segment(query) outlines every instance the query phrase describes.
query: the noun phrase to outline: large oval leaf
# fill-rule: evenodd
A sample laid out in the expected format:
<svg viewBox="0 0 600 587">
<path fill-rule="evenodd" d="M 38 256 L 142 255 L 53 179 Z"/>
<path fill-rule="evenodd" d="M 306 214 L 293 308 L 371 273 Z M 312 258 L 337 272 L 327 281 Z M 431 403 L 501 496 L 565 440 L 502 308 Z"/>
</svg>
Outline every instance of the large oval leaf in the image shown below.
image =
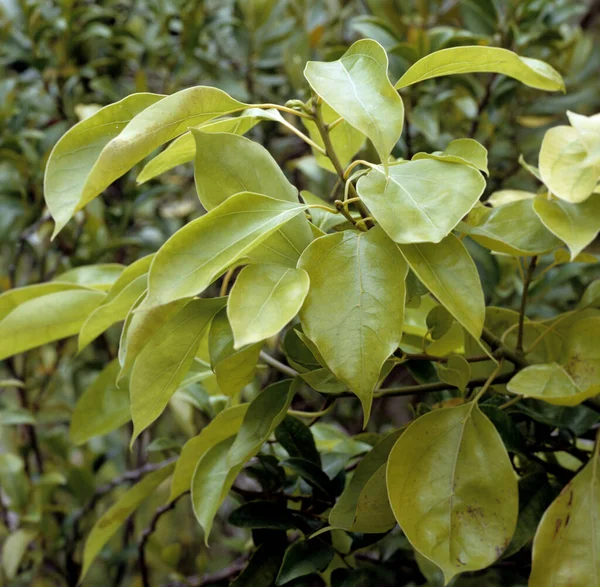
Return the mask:
<svg viewBox="0 0 600 587">
<path fill-rule="evenodd" d="M 244 192 L 234 195 L 205 215 L 189 223 L 173 235 L 158 251 L 150 268 L 148 299 L 144 305 L 159 305 L 200 293 L 227 269 L 258 245 L 263 242 L 281 226 L 302 212 L 307 206 L 277 199 L 258 194 Z"/>
<path fill-rule="evenodd" d="M 438 300 L 475 339 L 480 338 L 485 318 L 485 303 L 480 281 L 475 264 L 464 246 L 458 238 L 451 234 L 438 243 L 430 243 L 397 245 L 412 270 L 426 287 Z"/>
<path fill-rule="evenodd" d="M 351 125 L 371 139 L 384 165 L 401 134 L 403 125 L 404 111 L 402 100 L 389 81 L 387 73 L 388 61 L 387 55 L 383 47 L 373 40 L 361 40 L 354 43 L 339 60 L 327 63 L 308 61 L 304 74 L 312 88 L 327 104 Z"/>
<path fill-rule="evenodd" d="M 417 419 L 398 440 L 391 452 L 388 462 L 387 479 L 390 502 L 398 523 L 415 549 L 442 569 L 446 583 L 459 573 L 483 569 L 497 560 L 510 541 L 516 526 L 518 511 L 518 484 L 508 454 L 495 427 L 481 411 L 474 401 L 463 406 L 434 410 Z"/>
<path fill-rule="evenodd" d="M 365 233 L 348 231 L 319 238 L 306 249 L 299 262 L 299 267 L 305 270 L 310 278 L 310 289 L 300 314 L 303 330 L 316 345 L 330 370 L 360 398 L 363 408 L 365 426 L 369 418 L 373 391 L 378 381 L 383 363 L 398 347 L 402 334 L 407 266 L 393 242 L 387 237 L 381 228 L 377 227 Z"/>
<path fill-rule="evenodd" d="M 303 269 L 294 269 L 272 264 L 248 265 L 239 274 L 229 296 L 227 311 L 234 337 L 235 349 L 264 340 L 278 333 L 300 310 L 309 289 L 309 276 Z"/>
<path fill-rule="evenodd" d="M 465 46 L 445 49 L 433 53 L 421 59 L 409 68 L 396 84 L 397 89 L 432 78 L 448 75 L 485 72 L 498 73 L 509 76 L 531 87 L 548 91 L 565 91 L 565 86 L 562 77 L 551 66 L 544 62 L 536 59 L 521 57 L 515 53 L 508 50 L 494 47 L 472 46 Z"/>
<path fill-rule="evenodd" d="M 44 180 L 44 196 L 49 210 L 55 221 L 54 236 L 60 231 L 77 210 L 81 209 L 89 200 L 84 197 L 86 182 L 102 151 L 110 141 L 119 135 L 130 121 L 139 113 L 164 98 L 164 96 L 146 93 L 130 95 L 119 102 L 105 107 L 76 125 L 67 132 L 53 148 L 47 163 Z"/>
<path fill-rule="evenodd" d="M 597 449 L 588 463 L 570 482 L 546 511 L 539 525 L 534 539 L 532 572 L 529 581 L 529 587 L 586 587 L 600 584 L 600 461 Z"/>
<path fill-rule="evenodd" d="M 357 186 L 358 193 L 376 219 L 393 241 L 400 243 L 440 242 L 472 208 L 479 199 L 485 187 L 485 182 L 480 172 L 467 165 L 430 159 L 423 159 L 391 166 L 386 174 L 382 168 L 375 168 L 359 180 Z"/>
</svg>

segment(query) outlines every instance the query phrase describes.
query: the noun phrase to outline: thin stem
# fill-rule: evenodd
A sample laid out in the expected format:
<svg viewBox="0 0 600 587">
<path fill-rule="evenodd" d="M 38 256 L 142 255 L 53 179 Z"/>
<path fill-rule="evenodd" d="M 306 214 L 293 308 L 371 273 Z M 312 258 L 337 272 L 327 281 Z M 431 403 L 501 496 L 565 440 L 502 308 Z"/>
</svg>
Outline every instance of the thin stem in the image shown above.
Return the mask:
<svg viewBox="0 0 600 587">
<path fill-rule="evenodd" d="M 517 395 L 499 406 L 498 409 L 503 410 L 504 410 L 513 405 L 514 405 L 523 399 L 523 395 Z"/>
<path fill-rule="evenodd" d="M 260 351 L 260 358 L 267 364 L 273 367 L 282 373 L 286 375 L 291 377 L 295 377 L 299 375 L 298 371 L 282 363 L 264 351 Z"/>
<path fill-rule="evenodd" d="M 228 287 L 231 280 L 234 274 L 236 268 L 232 268 L 228 270 L 223 279 L 220 290 L 220 296 L 222 297 L 227 295 Z"/>
<path fill-rule="evenodd" d="M 337 210 L 344 215 L 344 216 L 349 222 L 355 226 L 357 225 L 357 222 L 352 216 L 345 205 L 345 202 L 340 200 L 336 200 L 334 203 L 336 207 Z"/>
<path fill-rule="evenodd" d="M 292 124 L 283 119 L 279 122 L 283 124 L 283 125 L 309 145 L 315 150 L 325 156 L 327 155 L 325 149 L 316 143 Z"/>
<path fill-rule="evenodd" d="M 327 130 L 330 132 L 336 127 L 344 121 L 344 119 L 343 117 L 339 117 L 339 118 L 332 122 L 326 125 Z"/>
<path fill-rule="evenodd" d="M 309 412 L 294 410 L 287 410 L 289 415 L 301 418 L 320 418 L 323 416 L 328 414 L 333 408 L 335 404 L 331 403 L 321 410 L 313 412 Z"/>
<path fill-rule="evenodd" d="M 498 376 L 502 367 L 503 362 L 501 359 L 498 364 L 492 373 L 485 382 L 481 389 L 473 399 L 473 403 L 477 403 L 479 400 L 487 391 Z"/>
<path fill-rule="evenodd" d="M 504 345 L 501 340 L 488 329 L 484 327 L 481 338 L 491 347 L 493 352 L 499 350 L 502 355 L 520 369 L 527 367 L 529 364 L 527 360 L 521 355 L 516 353 Z"/>
<path fill-rule="evenodd" d="M 267 103 L 265 104 L 253 105 L 253 107 L 263 109 L 274 109 L 303 118 L 313 120 L 313 116 L 310 114 L 284 106 L 276 104 Z"/>
<path fill-rule="evenodd" d="M 357 166 L 361 165 L 366 166 L 372 169 L 376 167 L 377 166 L 364 160 L 359 160 L 354 161 L 350 163 L 344 172 L 344 180 L 347 180 L 351 173 Z"/>
<path fill-rule="evenodd" d="M 523 288 L 519 313 L 518 332 L 516 349 L 518 353 L 523 354 L 524 323 L 528 292 L 538 260 L 538 256 L 533 256 L 526 271 Z"/>
</svg>

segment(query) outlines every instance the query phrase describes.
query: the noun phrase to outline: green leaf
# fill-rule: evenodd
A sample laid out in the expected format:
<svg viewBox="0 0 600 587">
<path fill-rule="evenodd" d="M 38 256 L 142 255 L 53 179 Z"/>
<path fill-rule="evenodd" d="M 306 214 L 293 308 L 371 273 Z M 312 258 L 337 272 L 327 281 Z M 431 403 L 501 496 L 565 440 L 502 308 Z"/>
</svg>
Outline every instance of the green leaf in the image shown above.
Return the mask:
<svg viewBox="0 0 600 587">
<path fill-rule="evenodd" d="M 277 334 L 299 311 L 309 290 L 309 276 L 303 269 L 293 269 L 271 264 L 249 265 L 240 272 L 230 293 L 227 308 L 227 312 L 235 340 L 235 349 L 261 341 Z"/>
<path fill-rule="evenodd" d="M 230 587 L 264 587 L 273 585 L 281 564 L 283 553 L 283 548 L 268 543 L 264 543 L 259 546 L 251 557 L 247 565 L 241 573 L 230 583 Z"/>
<path fill-rule="evenodd" d="M 102 301 L 106 294 L 93 290 L 78 289 L 74 290 L 57 291 L 24 301 L 9 313 L 0 323 L 0 360 L 5 358 L 50 342 L 71 336 L 77 333 L 87 318 Z"/>
<path fill-rule="evenodd" d="M 209 348 L 211 365 L 216 377 L 218 388 L 225 395 L 231 397 L 235 395 L 253 380 L 260 352 L 263 346 L 262 342 L 246 346 L 238 349 L 234 349 L 234 335 L 224 308 L 215 318 L 211 326 L 209 337 Z"/>
<path fill-rule="evenodd" d="M 283 585 L 297 578 L 323 571 L 328 567 L 335 554 L 333 548 L 322 540 L 318 538 L 307 540 L 299 540 L 294 543 L 286 550 L 281 568 L 277 577 L 276 585 Z"/>
<path fill-rule="evenodd" d="M 466 138 L 454 140 L 450 142 L 444 151 L 439 151 L 432 153 L 419 152 L 412 157 L 413 161 L 421 159 L 432 159 L 444 162 L 465 164 L 480 170 L 489 175 L 487 164 L 487 149 L 477 141 L 473 139 Z"/>
<path fill-rule="evenodd" d="M 220 442 L 211 448 L 200 458 L 193 475 L 191 489 L 193 509 L 197 519 L 204 531 L 204 539 L 207 544 L 215 515 L 245 463 L 259 452 L 260 448 L 283 419 L 297 388 L 289 379 L 272 385 L 265 389 L 250 403 L 237 436 Z"/>
<path fill-rule="evenodd" d="M 575 128 L 567 126 L 557 126 L 547 131 L 542 142 L 539 158 L 539 169 L 542 180 L 553 194 L 564 201 L 576 204 L 584 201 L 592 194 L 600 177 L 600 160 L 588 158 L 587 146 L 581 133 Z"/>
<path fill-rule="evenodd" d="M 304 202 L 309 205 L 323 206 L 327 208 L 330 212 L 321 208 L 311 208 L 310 213 L 312 219 L 312 223 L 325 234 L 335 227 L 346 222 L 344 216 L 337 211 L 337 209 L 328 202 L 304 189 L 300 194 Z"/>
<path fill-rule="evenodd" d="M 594 240 L 600 231 L 600 195 L 593 195 L 582 203 L 574 204 L 561 200 L 555 199 L 551 200 L 541 196 L 536 196 L 533 205 L 533 209 L 546 228 L 568 245 L 571 252 L 571 262 Z"/>
<path fill-rule="evenodd" d="M 545 512 L 539 525 L 534 539 L 532 571 L 529 580 L 529 587 L 546 587 L 551 584 L 555 587 L 582 586 L 597 584 L 600 579 L 600 460 L 596 449 L 593 456 L 586 465 L 570 482 Z"/>
<path fill-rule="evenodd" d="M 44 178 L 44 197 L 49 210 L 56 223 L 53 237 L 62 229 L 72 216 L 91 199 L 87 187 L 89 176 L 96 165 L 101 153 L 106 146 L 121 133 L 128 123 L 138 114 L 164 98 L 160 95 L 144 93 L 129 96 L 114 104 L 108 105 L 76 125 L 65 134 L 54 147 L 49 157 Z M 113 183 L 111 179 L 104 187 Z"/>
<path fill-rule="evenodd" d="M 577 386 L 589 396 L 600 393 L 600 339 L 598 335 L 600 331 L 600 316 L 595 316 L 576 321 L 568 330 L 566 334 L 566 345 L 564 351 L 565 368 Z"/>
<path fill-rule="evenodd" d="M 376 227 L 366 233 L 350 231 L 324 236 L 314 241 L 302 255 L 298 265 L 309 273 L 311 287 L 300 314 L 303 331 L 316 345 L 331 371 L 359 397 L 364 411 L 364 424 L 368 423 L 373 391 L 378 382 L 383 363 L 398 347 L 402 334 L 407 266 L 397 249 L 380 228 Z"/>
<path fill-rule="evenodd" d="M 328 476 L 320 466 L 311 461 L 298 457 L 292 457 L 281 462 L 282 466 L 292 470 L 296 474 L 301 477 L 310 485 L 319 491 L 327 495 L 332 496 L 336 496 L 336 487 Z"/>
<path fill-rule="evenodd" d="M 329 134 L 333 148 L 342 166 L 346 167 L 365 142 L 365 135 L 350 124 L 344 120 L 336 125 Z M 310 138 L 317 144 L 324 149 L 324 143 L 317 126 L 312 120 L 303 118 L 302 121 L 308 131 Z M 322 114 L 323 120 L 326 124 L 330 124 L 339 119 L 340 115 L 325 102 L 322 107 Z M 313 149 L 313 153 L 319 166 L 332 172 L 337 173 L 329 157 Z"/>
<path fill-rule="evenodd" d="M 329 514 L 329 522 L 331 526 L 342 528 L 346 530 L 368 533 L 372 532 L 377 533 L 389 530 L 396 522 L 390 508 L 386 490 L 382 500 L 376 500 L 380 503 L 364 499 L 369 496 L 367 492 L 367 485 L 378 473 L 386 465 L 390 451 L 400 435 L 402 431 L 398 430 L 389 434 L 370 451 L 360 462 L 346 488 Z M 383 482 L 385 488 L 385 471 Z"/>
<path fill-rule="evenodd" d="M 373 215 L 393 241 L 400 243 L 440 242 L 472 208 L 479 199 L 485 187 L 485 182 L 480 172 L 473 168 L 464 164 L 430 159 L 423 159 L 390 166 L 388 176 L 380 166 L 359 179 L 357 186 L 358 193 Z"/>
<path fill-rule="evenodd" d="M 195 467 L 205 453 L 217 444 L 236 434 L 241 426 L 249 404 L 240 404 L 223 410 L 196 436 L 187 441 L 183 447 L 181 454 L 177 461 L 172 481 L 169 501 L 173 501 L 180 495 L 190 489 Z"/>
<path fill-rule="evenodd" d="M 471 370 L 470 365 L 464 357 L 458 356 L 451 356 L 448 360 L 446 364 L 440 363 L 436 365 L 436 368 L 439 378 L 443 381 L 458 388 L 461 392 L 465 392 L 467 385 L 471 378 Z"/>
<path fill-rule="evenodd" d="M 312 89 L 336 112 L 347 122 L 370 139 L 378 153 L 384 166 L 387 166 L 388 157 L 400 137 L 403 125 L 404 111 L 402 100 L 389 81 L 387 73 L 388 61 L 387 55 L 383 47 L 373 40 L 359 40 L 353 44 L 339 60 L 327 63 L 308 61 L 304 74 Z"/>
<path fill-rule="evenodd" d="M 275 199 L 298 203 L 297 190 L 287 179 L 271 155 L 263 146 L 244 137 L 226 133 L 207 134 L 198 130 L 191 130 L 196 142 L 195 177 L 196 186 L 201 203 L 209 211 L 220 205 L 230 197 L 241 192 L 259 193 Z M 313 239 L 307 219 L 303 216 L 298 216 L 283 227 L 262 246 L 250 255 L 256 262 L 274 262 L 295 267 L 300 254 Z"/>
<path fill-rule="evenodd" d="M 531 365 L 520 371 L 513 377 L 507 385 L 508 391 L 525 396 L 543 400 L 554 405 L 573 406 L 577 405 L 600 392 L 600 386 L 592 386 L 588 391 L 580 389 L 566 371 L 559 365 L 555 363 L 547 364 Z"/>
<path fill-rule="evenodd" d="M 589 308 L 600 308 L 600 279 L 596 279 L 590 283 L 584 292 L 578 305 L 578 308 L 582 309 Z"/>
<path fill-rule="evenodd" d="M 2 564 L 7 580 L 13 580 L 17 576 L 20 565 L 29 545 L 37 537 L 37 531 L 29 528 L 20 528 L 9 534 L 4 542 L 2 552 Z"/>
<path fill-rule="evenodd" d="M 189 223 L 179 230 L 160 248 L 150 268 L 147 306 L 160 305 L 200 293 L 219 276 L 272 234 L 284 224 L 306 209 L 305 205 L 280 200 L 257 194 L 244 192 L 231 197 L 205 215 Z"/>
<path fill-rule="evenodd" d="M 515 256 L 528 256 L 546 253 L 558 247 L 562 244 L 544 225 L 533 210 L 533 200 L 525 199 L 506 204 L 492 209 L 482 208 L 477 213 L 482 212 L 482 217 L 475 218 L 471 216 L 467 219 L 469 223 L 463 222 L 459 224 L 459 229 L 481 245 L 491 250 Z"/>
<path fill-rule="evenodd" d="M 293 512 L 282 505 L 265 500 L 258 500 L 244 504 L 232 512 L 228 520 L 231 525 L 242 528 L 257 529 L 284 530 L 289 530 L 298 528 L 298 520 L 294 517 Z"/>
<path fill-rule="evenodd" d="M 71 283 L 103 291 L 109 290 L 118 279 L 125 269 L 123 265 L 116 263 L 106 263 L 108 264 L 87 265 L 74 268 L 67 271 L 57 276 L 54 280 L 63 283 Z"/>
<path fill-rule="evenodd" d="M 398 89 L 432 78 L 448 75 L 486 72 L 502 74 L 513 78 L 528 86 L 545 91 L 565 91 L 564 81 L 558 72 L 545 62 L 536 59 L 521 57 L 508 50 L 494 47 L 472 46 L 464 46 L 440 50 L 424 57 L 411 66 L 394 86 Z"/>
<path fill-rule="evenodd" d="M 403 245 L 398 246 L 413 272 L 437 299 L 476 340 L 480 338 L 485 318 L 485 304 L 481 285 L 475 264 L 464 246 L 458 238 L 451 234 L 439 243 L 434 244 L 430 243 Z"/>
<path fill-rule="evenodd" d="M 25 465 L 22 458 L 12 453 L 4 452 L 0 457 L 0 484 L 9 501 L 10 509 L 19 511 L 24 508 L 27 504 L 29 497 L 29 482 L 28 477 L 25 471 Z"/>
<path fill-rule="evenodd" d="M 415 420 L 399 439 L 392 450 L 388 461 L 387 478 L 390 502 L 398 523 L 415 549 L 442 569 L 447 584 L 456 574 L 486 568 L 497 560 L 509 542 L 516 526 L 518 511 L 518 487 L 509 456 L 495 427 L 480 410 L 475 401 L 461 406 L 434 410 Z"/>
<path fill-rule="evenodd" d="M 119 361 L 115 359 L 109 363 L 84 392 L 78 400 L 71 418 L 69 433 L 71 441 L 76 445 L 81 445 L 93 437 L 106 434 L 116 429 L 131 419 L 130 410 L 129 391 L 127 386 L 117 387 L 116 381 L 120 368 Z"/>
<path fill-rule="evenodd" d="M 177 166 L 194 160 L 196 153 L 196 142 L 190 130 L 177 138 L 162 152 L 145 165 L 137 178 L 138 184 L 142 184 Z M 263 110 L 249 109 L 237 117 L 225 118 L 203 124 L 195 128 L 205 133 L 232 133 L 238 135 L 244 135 L 250 130 L 262 119 Z"/>
<path fill-rule="evenodd" d="M 118 530 L 131 514 L 133 514 L 143 501 L 155 492 L 158 487 L 173 471 L 174 464 L 170 464 L 146 475 L 143 479 L 130 489 L 125 492 L 111 508 L 102 515 L 94 525 L 87 538 L 83 554 L 83 564 L 80 579 L 80 583 L 88 571 L 91 564 L 108 541 Z"/>
<path fill-rule="evenodd" d="M 277 441 L 286 451 L 290 457 L 299 457 L 315 463 L 317 466 L 321 466 L 321 458 L 319 453 L 316 448 L 315 442 L 309 427 L 297 418 L 287 415 L 275 430 L 275 437 Z"/>
<path fill-rule="evenodd" d="M 207 335 L 214 316 L 225 304 L 225 298 L 214 299 L 194 299 L 187 304 L 158 329 L 147 342 L 137 357 L 133 366 L 130 383 L 131 413 L 134 426 L 132 441 L 161 414 L 189 369 L 198 350 L 202 337 Z"/>
</svg>

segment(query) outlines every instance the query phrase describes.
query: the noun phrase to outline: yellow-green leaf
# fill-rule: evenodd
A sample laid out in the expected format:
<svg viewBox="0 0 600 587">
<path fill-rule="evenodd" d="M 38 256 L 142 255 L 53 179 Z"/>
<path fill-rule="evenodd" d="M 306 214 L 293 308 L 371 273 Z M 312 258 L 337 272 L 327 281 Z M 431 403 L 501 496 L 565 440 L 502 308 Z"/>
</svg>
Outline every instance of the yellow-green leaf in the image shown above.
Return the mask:
<svg viewBox="0 0 600 587">
<path fill-rule="evenodd" d="M 594 316 L 576 321 L 567 331 L 566 335 L 565 358 L 565 368 L 579 388 L 589 394 L 600 393 L 600 316 Z"/>
<path fill-rule="evenodd" d="M 480 338 L 485 318 L 485 302 L 477 269 L 467 250 L 458 238 L 451 234 L 439 243 L 430 243 L 397 245 L 410 267 L 419 279 L 438 300 L 475 339 Z"/>
<path fill-rule="evenodd" d="M 37 537 L 37 531 L 30 528 L 19 528 L 7 536 L 4 542 L 2 550 L 2 564 L 7 580 L 13 580 L 17 576 L 20 565 L 29 545 Z"/>
<path fill-rule="evenodd" d="M 518 511 L 518 485 L 508 454 L 496 429 L 475 403 L 471 402 L 461 406 L 434 410 L 415 420 L 399 439 L 390 453 L 387 470 L 387 481 L 391 507 L 404 533 L 415 549 L 442 569 L 447 584 L 456 574 L 486 568 L 496 561 L 509 543 L 516 526 Z"/>
<path fill-rule="evenodd" d="M 451 141 L 444 151 L 439 151 L 432 153 L 419 152 L 412 157 L 412 160 L 427 159 L 432 159 L 454 163 L 459 163 L 469 165 L 489 175 L 487 164 L 487 149 L 476 140 L 468 138 L 464 138 Z"/>
<path fill-rule="evenodd" d="M 83 554 L 83 564 L 80 579 L 80 584 L 90 566 L 105 545 L 132 513 L 138 508 L 140 504 L 154 492 L 158 487 L 173 471 L 174 463 L 145 475 L 144 479 L 123 494 L 115 504 L 98 519 L 87 538 Z"/>
<path fill-rule="evenodd" d="M 71 283 L 103 291 L 108 291 L 119 278 L 125 268 L 123 265 L 116 263 L 105 263 L 107 264 L 88 265 L 77 267 L 69 270 L 56 277 L 55 281 Z"/>
<path fill-rule="evenodd" d="M 162 99 L 161 95 L 142 93 L 129 96 L 114 104 L 108 105 L 71 128 L 59 141 L 52 150 L 46 168 L 44 180 L 44 196 L 49 210 L 56 223 L 54 236 L 60 231 L 77 210 L 81 209 L 89 200 L 84 196 L 87 181 L 103 149 L 122 132 L 125 127 L 136 115 Z"/>
<path fill-rule="evenodd" d="M 215 445 L 238 433 L 249 404 L 240 404 L 223 410 L 196 436 L 186 442 L 177 461 L 172 481 L 169 502 L 190 489 L 195 467 L 204 454 Z"/>
<path fill-rule="evenodd" d="M 389 81 L 387 73 L 388 61 L 387 55 L 383 47 L 373 40 L 361 40 L 354 43 L 339 60 L 329 63 L 308 61 L 304 74 L 312 89 L 336 112 L 347 122 L 370 139 L 378 152 L 382 163 L 386 166 L 390 154 L 401 134 L 403 125 L 404 111 L 402 100 Z"/>
<path fill-rule="evenodd" d="M 440 242 L 472 208 L 479 199 L 485 187 L 485 181 L 479 171 L 467 165 L 429 159 L 423 159 L 390 166 L 387 174 L 380 166 L 359 179 L 357 186 L 358 193 L 373 215 L 393 241 L 400 243 Z"/>
<path fill-rule="evenodd" d="M 399 89 L 432 78 L 448 75 L 485 72 L 502 74 L 513 78 L 528 86 L 545 91 L 565 91 L 564 82 L 560 74 L 545 62 L 535 59 L 522 57 L 511 51 L 495 47 L 473 46 L 464 46 L 440 50 L 424 57 L 411 66 L 395 85 Z"/>
<path fill-rule="evenodd" d="M 207 335 L 213 317 L 225 304 L 225 298 L 214 299 L 194 299 L 187 304 L 158 329 L 154 333 L 138 355 L 133 366 L 130 382 L 131 412 L 134 428 L 132 441 L 161 414 L 189 369 L 198 350 L 202 337 Z"/>
<path fill-rule="evenodd" d="M 227 269 L 264 241 L 284 224 L 306 209 L 305 205 L 285 201 L 258 194 L 244 192 L 234 195 L 205 215 L 191 222 L 178 231 L 160 248 L 150 268 L 147 306 L 159 305 L 200 293 Z"/>
<path fill-rule="evenodd" d="M 130 410 L 129 389 L 125 386 L 118 388 L 116 382 L 120 368 L 119 361 L 115 359 L 107 365 L 94 381 L 84 392 L 78 400 L 71 418 L 69 433 L 71 441 L 76 445 L 81 445 L 93 437 L 106 434 L 116 429 L 131 419 Z"/>
<path fill-rule="evenodd" d="M 436 365 L 437 372 L 440 379 L 445 382 L 458 388 L 464 393 L 466 389 L 467 385 L 471 378 L 471 369 L 470 365 L 464 357 L 458 356 L 451 356 L 446 363 L 440 363 Z"/>
<path fill-rule="evenodd" d="M 298 266 L 308 273 L 310 280 L 310 290 L 300 313 L 303 330 L 316 345 L 330 370 L 360 398 L 363 409 L 365 426 L 369 418 L 373 391 L 378 382 L 383 363 L 398 347 L 402 334 L 407 266 L 396 247 L 380 228 L 376 227 L 366 233 L 350 231 L 324 236 L 314 241 L 302 255 Z"/>
<path fill-rule="evenodd" d="M 294 318 L 299 311 L 308 292 L 310 280 L 307 273 L 302 269 L 294 269 L 272 264 L 248 265 L 239 274 L 229 296 L 227 312 L 235 340 L 235 348 L 238 349 L 246 345 L 262 341 L 276 334 L 289 322 Z"/>
<path fill-rule="evenodd" d="M 80 289 L 72 290 L 58 291 L 24 301 L 9 313 L 0 323 L 0 360 L 5 358 L 50 342 L 71 336 L 77 333 L 87 318 L 102 301 L 105 294 L 99 291 Z"/>
<path fill-rule="evenodd" d="M 533 544 L 533 557 L 532 570 L 529 580 L 529 587 L 586 587 L 600 584 L 600 460 L 596 449 L 593 456 L 583 469 L 564 487 L 560 494 L 545 512 L 538 527 Z"/>
</svg>

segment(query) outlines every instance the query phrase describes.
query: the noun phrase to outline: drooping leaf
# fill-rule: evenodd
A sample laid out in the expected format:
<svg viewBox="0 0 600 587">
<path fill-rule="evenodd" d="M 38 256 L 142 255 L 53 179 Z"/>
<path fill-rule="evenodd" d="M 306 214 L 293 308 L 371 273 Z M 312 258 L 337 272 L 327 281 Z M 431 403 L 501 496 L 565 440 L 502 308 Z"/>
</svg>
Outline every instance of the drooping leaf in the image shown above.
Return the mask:
<svg viewBox="0 0 600 587">
<path fill-rule="evenodd" d="M 304 74 L 312 89 L 336 112 L 348 123 L 368 137 L 375 147 L 384 166 L 387 166 L 387 160 L 402 131 L 404 115 L 404 107 L 401 99 L 389 81 L 387 73 L 388 61 L 386 51 L 374 40 L 359 40 L 353 44 L 339 60 L 327 63 L 311 61 L 307 63 Z"/>
<path fill-rule="evenodd" d="M 69 433 L 71 441 L 76 445 L 83 444 L 95 436 L 103 435 L 116 429 L 131 419 L 130 410 L 129 391 L 126 386 L 116 387 L 116 381 L 120 368 L 119 361 L 115 359 L 109 363 L 79 398 L 71 418 Z"/>
<path fill-rule="evenodd" d="M 174 464 L 170 464 L 147 475 L 138 483 L 122 495 L 119 499 L 94 525 L 87 538 L 83 555 L 83 564 L 80 579 L 80 583 L 92 563 L 104 546 L 133 512 L 138 508 L 140 504 L 154 492 L 157 488 L 173 471 Z"/>
<path fill-rule="evenodd" d="M 374 502 L 365 503 L 364 497 L 361 504 L 361 496 L 366 493 L 366 489 L 369 482 L 387 462 L 390 451 L 402 432 L 398 430 L 389 434 L 380 442 L 361 460 L 350 481 L 342 494 L 329 514 L 329 522 L 332 526 L 342 528 L 349 531 L 381 533 L 383 527 L 385 532 L 396 523 L 391 511 L 388 498 L 386 494 L 380 504 L 383 514 L 375 517 Z M 385 472 L 384 474 L 384 487 L 385 485 Z"/>
<path fill-rule="evenodd" d="M 528 86 L 545 91 L 565 91 L 565 86 L 562 77 L 551 66 L 544 62 L 536 59 L 522 57 L 511 51 L 495 47 L 473 46 L 464 46 L 439 50 L 424 57 L 411 66 L 394 86 L 398 89 L 429 79 L 446 75 L 486 72 L 503 74 L 513 78 Z"/>
<path fill-rule="evenodd" d="M 85 289 L 58 291 L 30 299 L 21 303 L 0 321 L 0 360 L 13 355 L 50 342 L 71 336 L 77 333 L 87 318 L 102 301 L 105 295 L 103 292 Z"/>
<path fill-rule="evenodd" d="M 302 212 L 307 206 L 272 198 L 258 194 L 244 192 L 231 197 L 205 215 L 189 223 L 173 235 L 159 250 L 151 266 L 149 276 L 148 306 L 159 305 L 200 293 L 221 274 L 287 222 Z"/>
<path fill-rule="evenodd" d="M 56 223 L 54 236 L 60 231 L 77 210 L 81 209 L 88 201 L 86 193 L 86 183 L 104 148 L 123 131 L 125 127 L 136 115 L 164 98 L 160 95 L 143 93 L 129 96 L 114 104 L 108 105 L 76 125 L 67 132 L 53 148 L 47 163 L 44 180 L 44 197 L 49 210 Z"/>
<path fill-rule="evenodd" d="M 130 383 L 131 413 L 134 426 L 132 441 L 161 414 L 192 364 L 202 338 L 208 334 L 208 330 L 214 316 L 225 304 L 225 298 L 195 299 L 187 304 L 155 332 L 138 355 L 133 366 Z"/>
<path fill-rule="evenodd" d="M 329 565 L 335 553 L 331 546 L 319 538 L 314 538 L 307 540 L 299 540 L 291 545 L 286 551 L 284 557 L 281 568 L 277 577 L 276 585 L 283 585 L 295 579 L 325 570 Z"/>
<path fill-rule="evenodd" d="M 536 197 L 533 203 L 533 209 L 547 229 L 564 242 L 569 248 L 571 252 L 571 261 L 594 240 L 600 231 L 600 194 L 593 195 L 583 202 L 576 204 L 557 199 L 550 200 L 540 196 Z"/>
<path fill-rule="evenodd" d="M 600 177 L 600 160 L 588 157 L 588 149 L 583 137 L 577 129 L 569 126 L 557 126 L 547 131 L 542 142 L 539 159 L 539 168 L 542 180 L 553 194 L 562 200 L 575 204 L 585 201 L 592 193 Z"/>
<path fill-rule="evenodd" d="M 600 392 L 600 386 L 591 386 L 588 391 L 579 388 L 568 373 L 558 363 L 531 365 L 518 372 L 507 385 L 507 389 L 512 393 L 543 400 L 554 405 L 575 406 Z"/>
<path fill-rule="evenodd" d="M 544 587 L 551 585 L 558 587 L 595 585 L 600 581 L 600 460 L 596 449 L 593 456 L 583 469 L 575 476 L 545 512 L 538 527 L 533 544 L 533 559 L 532 570 L 529 580 L 529 587 Z"/>
<path fill-rule="evenodd" d="M 477 216 L 471 214 L 466 222 L 461 222 L 458 227 L 460 231 L 468 235 L 474 240 L 483 246 L 491 250 L 515 256 L 527 256 L 543 254 L 561 246 L 561 241 L 545 227 L 533 209 L 533 201 L 529 199 L 523 199 L 490 209 L 482 207 L 477 212 Z"/>
<path fill-rule="evenodd" d="M 461 406 L 434 410 L 415 420 L 398 440 L 390 454 L 387 471 L 388 490 L 392 509 L 402 529 L 414 548 L 441 568 L 447 582 L 461 572 L 480 570 L 492 564 L 507 546 L 516 526 L 518 511 L 518 493 L 517 482 L 508 454 L 496 429 L 475 403 L 471 402 Z"/>
<path fill-rule="evenodd" d="M 211 327 L 209 337 L 210 362 L 220 391 L 227 396 L 234 396 L 253 380 L 260 352 L 263 345 L 262 342 L 247 345 L 237 349 L 234 346 L 234 335 L 225 308 L 216 315 Z"/>
<path fill-rule="evenodd" d="M 245 463 L 259 452 L 260 448 L 283 419 L 297 388 L 289 379 L 273 384 L 260 393 L 249 405 L 237 436 L 222 441 L 211 448 L 200 458 L 193 475 L 191 488 L 194 513 L 204 532 L 204 539 L 207 544 L 215 515 Z"/>
<path fill-rule="evenodd" d="M 172 481 L 169 502 L 190 489 L 195 467 L 204 454 L 211 448 L 220 442 L 236 434 L 241 425 L 249 404 L 240 404 L 226 409 L 221 412 L 196 436 L 187 441 L 183 447 L 181 454 L 177 461 Z"/>
<path fill-rule="evenodd" d="M 230 293 L 227 308 L 227 312 L 235 340 L 235 348 L 238 349 L 243 346 L 264 340 L 278 333 L 300 310 L 309 289 L 309 276 L 303 269 L 294 269 L 272 264 L 249 265 L 240 272 Z"/>
<path fill-rule="evenodd" d="M 407 266 L 396 247 L 380 228 L 376 227 L 366 233 L 350 231 L 324 236 L 314 241 L 301 256 L 299 266 L 309 274 L 311 287 L 300 314 L 303 330 L 315 344 L 330 370 L 358 396 L 363 406 L 365 425 L 369 418 L 373 391 L 378 381 L 383 364 L 398 346 L 402 333 Z"/>
<path fill-rule="evenodd" d="M 375 168 L 365 176 L 361 177 L 357 185 L 358 193 L 371 212 L 392 240 L 399 243 L 440 242 L 474 206 L 485 188 L 485 181 L 478 171 L 467 165 L 427 159 L 390 166 L 388 176 L 382 168 Z"/>
<path fill-rule="evenodd" d="M 438 300 L 475 339 L 480 338 L 485 318 L 485 305 L 483 293 L 475 264 L 464 246 L 458 238 L 451 234 L 438 243 L 430 243 L 398 245 L 410 267 L 420 280 Z"/>
</svg>

